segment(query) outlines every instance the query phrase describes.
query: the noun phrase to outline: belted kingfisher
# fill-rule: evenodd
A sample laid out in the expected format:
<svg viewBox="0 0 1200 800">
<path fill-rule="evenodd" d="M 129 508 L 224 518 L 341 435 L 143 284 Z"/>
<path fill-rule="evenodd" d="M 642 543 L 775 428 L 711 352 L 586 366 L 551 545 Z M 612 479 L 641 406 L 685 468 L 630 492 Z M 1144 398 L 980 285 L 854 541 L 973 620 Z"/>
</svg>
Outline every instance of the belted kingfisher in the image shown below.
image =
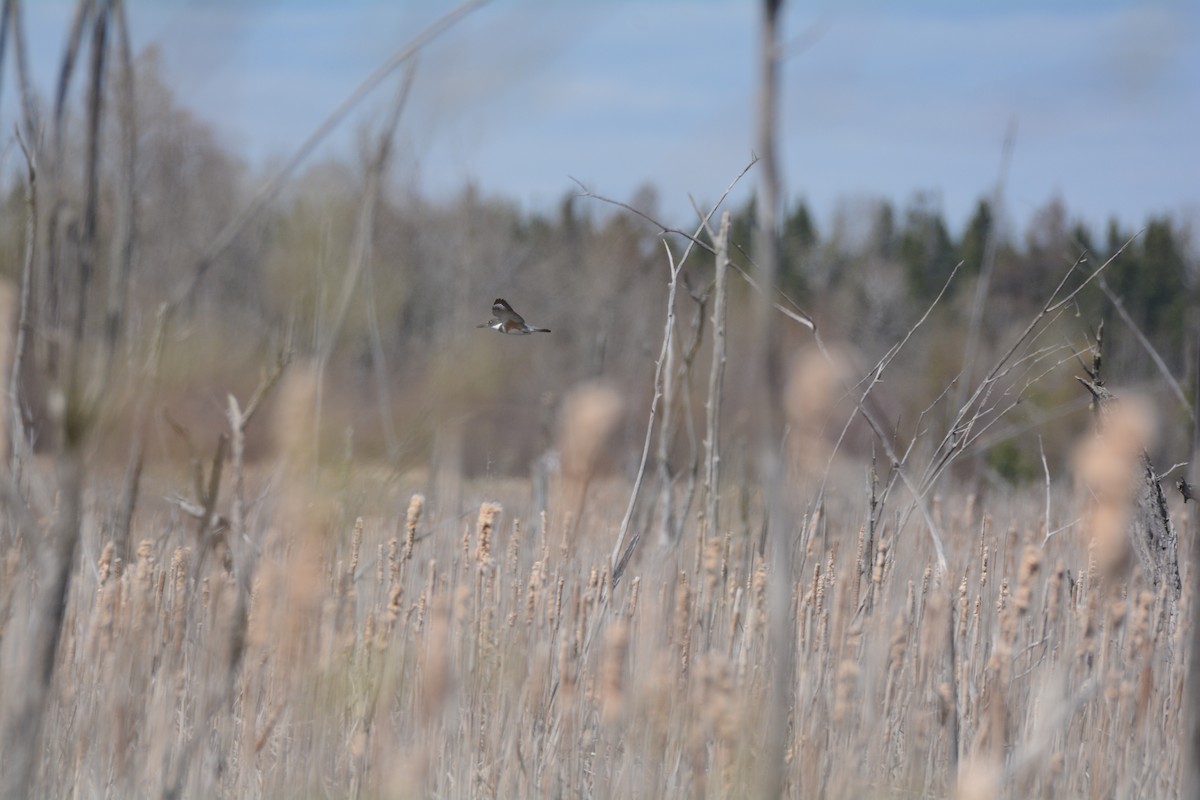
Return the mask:
<svg viewBox="0 0 1200 800">
<path fill-rule="evenodd" d="M 537 332 L 550 332 L 550 329 L 530 326 L 525 321 L 504 299 L 498 298 L 494 301 L 492 308 L 493 318 L 487 322 L 476 326 L 480 328 L 490 328 L 502 333 L 516 335 L 526 335 Z"/>
</svg>

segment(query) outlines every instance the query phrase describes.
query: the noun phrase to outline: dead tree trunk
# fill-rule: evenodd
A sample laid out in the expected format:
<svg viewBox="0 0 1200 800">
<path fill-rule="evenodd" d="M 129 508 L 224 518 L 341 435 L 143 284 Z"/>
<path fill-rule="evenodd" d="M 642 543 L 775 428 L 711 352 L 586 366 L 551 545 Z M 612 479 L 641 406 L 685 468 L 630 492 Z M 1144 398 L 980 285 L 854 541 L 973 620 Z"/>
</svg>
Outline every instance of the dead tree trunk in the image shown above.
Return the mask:
<svg viewBox="0 0 1200 800">
<path fill-rule="evenodd" d="M 762 292 L 757 307 L 757 370 L 753 386 L 762 400 L 760 429 L 758 433 L 760 480 L 767 497 L 762 549 L 772 565 L 767 587 L 769 652 L 772 660 L 763 766 L 757 796 L 770 799 L 784 796 L 789 772 L 787 754 L 793 708 L 796 667 L 796 623 L 793 614 L 793 538 L 783 485 L 781 460 L 778 450 L 783 431 L 781 351 L 776 335 L 776 319 L 773 308 L 780 258 L 780 183 L 776 150 L 777 142 L 779 63 L 779 25 L 783 0 L 763 0 L 759 48 L 758 146 L 761 165 L 756 227 L 753 248 Z"/>
</svg>

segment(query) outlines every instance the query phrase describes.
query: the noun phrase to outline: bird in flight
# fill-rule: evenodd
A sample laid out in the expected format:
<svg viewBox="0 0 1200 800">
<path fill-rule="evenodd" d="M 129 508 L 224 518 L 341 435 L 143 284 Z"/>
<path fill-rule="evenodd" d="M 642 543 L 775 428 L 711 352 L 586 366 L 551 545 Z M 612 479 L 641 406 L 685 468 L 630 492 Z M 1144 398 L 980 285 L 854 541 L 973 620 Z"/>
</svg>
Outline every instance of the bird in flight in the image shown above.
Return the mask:
<svg viewBox="0 0 1200 800">
<path fill-rule="evenodd" d="M 528 325 L 522 316 L 517 313 L 504 299 L 498 298 L 494 302 L 492 308 L 493 318 L 486 323 L 478 324 L 478 328 L 490 328 L 502 333 L 516 335 L 526 335 L 538 332 L 550 332 L 550 329 Z"/>
</svg>

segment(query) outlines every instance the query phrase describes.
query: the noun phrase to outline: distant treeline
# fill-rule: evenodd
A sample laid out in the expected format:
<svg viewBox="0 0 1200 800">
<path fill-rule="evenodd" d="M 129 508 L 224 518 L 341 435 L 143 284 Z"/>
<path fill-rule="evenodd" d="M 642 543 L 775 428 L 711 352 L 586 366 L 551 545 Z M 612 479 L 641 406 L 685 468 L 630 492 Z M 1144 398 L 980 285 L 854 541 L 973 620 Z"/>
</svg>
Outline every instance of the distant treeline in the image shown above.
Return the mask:
<svg viewBox="0 0 1200 800">
<path fill-rule="evenodd" d="M 644 213 L 642 217 L 566 186 L 559 206 L 539 213 L 468 186 L 454 199 L 433 203 L 416 190 L 422 166 L 405 146 L 403 123 L 367 242 L 367 268 L 356 281 L 331 360 L 324 432 L 336 448 L 380 449 L 380 416 L 392 413 L 402 448 L 420 460 L 447 419 L 473 439 L 480 469 L 519 469 L 550 440 L 558 401 L 569 386 L 596 377 L 620 385 L 629 399 L 627 440 L 641 437 L 655 354 L 662 335 L 668 269 L 659 225 L 694 225 L 661 219 L 652 187 L 618 200 Z M 962 370 L 963 346 L 974 298 L 989 261 L 977 357 L 984 361 L 1011 328 L 1029 320 L 1073 265 L 1077 282 L 1126 247 L 1076 305 L 1067 310 L 1061 338 L 1082 346 L 1100 319 L 1112 319 L 1115 296 L 1186 387 L 1194 386 L 1200 281 L 1192 232 L 1167 215 L 1138 224 L 1114 221 L 1100 234 L 1074 221 L 1062 202 L 1051 200 L 1023 233 L 999 225 L 997 212 L 983 199 L 960 236 L 951 235 L 934 195 L 919 194 L 900 211 L 884 201 L 848 202 L 822 231 L 804 202 L 792 202 L 784 226 L 781 290 L 816 319 L 827 337 L 845 339 L 870 360 L 897 341 L 932 302 L 957 264 L 963 263 L 911 363 L 897 370 L 884 393 L 899 419 L 913 419 Z M 219 429 L 222 392 L 250 387 L 287 331 L 297 352 L 314 351 L 336 316 L 352 262 L 371 165 L 366 128 L 358 154 L 322 158 L 304 169 L 214 263 L 182 329 L 170 342 L 181 368 L 165 371 L 163 407 Z M 195 269 L 207 246 L 230 219 L 248 205 L 263 177 L 233 155 L 210 126 L 183 108 L 162 81 L 160 59 L 152 49 L 138 59 L 134 255 L 123 353 L 127 370 L 134 370 L 163 298 Z M 30 292 L 30 348 L 25 364 L 31 417 L 38 417 L 40 375 L 55 371 L 57 332 L 72 324 L 61 300 L 79 277 L 55 271 L 78 241 L 83 142 L 68 136 L 55 208 L 42 196 L 36 227 L 41 246 Z M 0 274 L 20 282 L 26 242 L 28 188 L 24 169 L 9 169 L 0 210 Z M 122 144 L 115 126 L 103 137 L 98 259 L 92 285 L 106 286 L 115 233 L 116 180 Z M 712 256 L 694 247 L 684 268 L 678 311 L 681 356 L 696 328 L 713 270 Z M 498 295 L 555 332 L 549 338 L 513 341 L 476 329 Z M 1138 343 L 1118 326 L 1108 336 L 1110 375 L 1129 381 L 1156 379 Z M 751 288 L 735 276 L 730 311 L 730 354 L 745 343 Z M 752 207 L 734 208 L 733 261 L 749 273 Z M 729 378 L 736 408 L 740 364 L 732 358 Z M 103 321 L 99 298 L 85 324 L 98 330 Z M 1042 398 L 1053 405 L 1076 390 L 1069 385 Z M 668 233 L 673 252 L 682 255 L 687 239 Z"/>
<path fill-rule="evenodd" d="M 862 299 L 858 320 L 887 312 L 872 302 L 883 284 L 888 284 L 887 303 L 900 302 L 905 320 L 929 303 L 941 290 L 957 264 L 962 263 L 948 294 L 952 301 L 974 289 L 987 261 L 991 261 L 987 307 L 1006 316 L 1034 313 L 1074 263 L 1079 280 L 1112 259 L 1102 273 L 1105 285 L 1178 373 L 1188 371 L 1194 342 L 1188 342 L 1188 326 L 1200 322 L 1200 271 L 1192 231 L 1169 215 L 1153 216 L 1135 228 L 1112 218 L 1101 235 L 1073 218 L 1061 200 L 1053 199 L 1037 211 L 1027 230 L 1019 233 L 997 223 L 999 216 L 988 199 L 980 199 L 959 238 L 951 235 L 933 193 L 918 192 L 908 206 L 898 212 L 887 200 L 867 201 L 839 211 L 829 231 L 818 230 L 811 209 L 801 200 L 793 204 L 784 222 L 783 287 L 793 299 L 818 309 L 826 306 L 827 294 L 855 285 Z M 1113 312 L 1104 291 L 1088 292 L 1072 311 L 1093 325 Z M 750 201 L 734 218 L 734 240 L 749 243 L 754 205 Z M 843 330 L 852 337 L 854 325 Z"/>
</svg>

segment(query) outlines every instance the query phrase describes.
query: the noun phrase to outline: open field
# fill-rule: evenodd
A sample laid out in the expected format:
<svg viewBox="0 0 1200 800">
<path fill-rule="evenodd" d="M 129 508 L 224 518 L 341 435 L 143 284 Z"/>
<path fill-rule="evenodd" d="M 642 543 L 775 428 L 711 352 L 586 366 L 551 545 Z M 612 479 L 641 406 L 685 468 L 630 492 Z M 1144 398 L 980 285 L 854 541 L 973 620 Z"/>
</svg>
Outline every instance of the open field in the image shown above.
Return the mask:
<svg viewBox="0 0 1200 800">
<path fill-rule="evenodd" d="M 615 588 L 607 556 L 629 487 L 599 481 L 571 535 L 558 480 L 544 519 L 531 513 L 529 484 L 497 481 L 462 484 L 450 512 L 411 494 L 403 478 L 354 473 L 336 490 L 332 477 L 286 469 L 256 479 L 268 490 L 247 512 L 248 541 L 232 543 L 233 576 L 211 555 L 198 569 L 194 519 L 160 510 L 140 521 L 128 562 L 114 560 L 101 517 L 87 512 L 37 765 L 42 796 L 751 797 L 762 778 L 770 673 L 768 584 L 789 574 L 757 556 L 757 525 L 734 520 L 717 532 L 690 521 L 676 549 L 647 542 Z M 886 514 L 869 542 L 869 497 L 858 483 L 837 489 L 847 507 L 818 520 L 796 517 L 790 525 L 798 541 L 791 586 L 795 676 L 786 745 L 788 797 L 913 797 L 957 795 L 964 797 L 1174 796 L 1179 790 L 1188 597 L 1177 609 L 1137 583 L 1106 584 L 1078 526 L 1045 539 L 1045 497 L 1040 490 L 993 496 L 986 504 L 957 491 L 933 503 L 951 560 L 942 580 L 920 525 Z M 36 572 L 27 543 L 6 553 L 2 608 L 6 658 L 18 657 Z M 1070 493 L 1054 490 L 1052 527 L 1075 520 Z M 5 680 L 0 696 L 7 703 L 23 688 Z"/>
</svg>

